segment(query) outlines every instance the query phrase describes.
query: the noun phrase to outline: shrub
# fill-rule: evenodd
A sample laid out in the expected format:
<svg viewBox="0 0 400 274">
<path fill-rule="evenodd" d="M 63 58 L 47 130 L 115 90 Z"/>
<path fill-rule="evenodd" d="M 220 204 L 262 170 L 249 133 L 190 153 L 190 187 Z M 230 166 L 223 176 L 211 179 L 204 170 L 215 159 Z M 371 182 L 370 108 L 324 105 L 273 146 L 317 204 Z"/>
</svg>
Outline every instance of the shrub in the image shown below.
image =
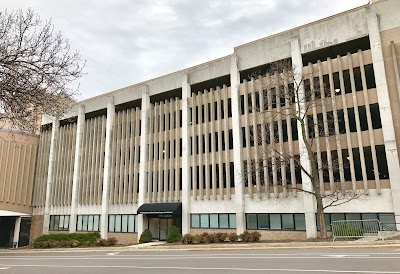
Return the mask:
<svg viewBox="0 0 400 274">
<path fill-rule="evenodd" d="M 225 242 L 225 241 L 227 237 L 227 233 L 222 233 L 219 232 L 214 234 L 215 235 L 215 239 L 214 242 L 217 243 Z"/>
<path fill-rule="evenodd" d="M 332 232 L 337 236 L 345 236 L 349 237 L 353 236 L 356 237 L 363 236 L 363 228 L 359 226 L 357 226 L 346 224 L 341 224 L 340 226 L 336 227 L 334 227 Z"/>
<path fill-rule="evenodd" d="M 245 231 L 239 235 L 239 239 L 244 242 L 249 242 L 250 238 L 250 233 L 247 231 Z"/>
<path fill-rule="evenodd" d="M 152 239 L 152 235 L 149 229 L 145 229 L 141 235 L 139 241 L 139 243 L 147 243 L 151 241 Z"/>
<path fill-rule="evenodd" d="M 98 238 L 97 240 L 96 238 L 96 246 L 108 246 L 108 244 L 107 240 L 102 238 Z"/>
<path fill-rule="evenodd" d="M 169 231 L 166 241 L 169 243 L 179 242 L 181 240 L 182 236 L 182 235 L 180 231 L 176 226 L 172 226 L 170 230 Z"/>
<path fill-rule="evenodd" d="M 250 238 L 251 242 L 259 242 L 261 237 L 261 234 L 259 232 L 255 231 L 254 231 L 250 233 Z"/>
<path fill-rule="evenodd" d="M 206 243 L 207 239 L 206 237 L 208 237 L 208 233 L 202 233 L 204 234 L 200 234 L 194 235 L 192 244 L 199 244 Z"/>
<path fill-rule="evenodd" d="M 114 237 L 109 237 L 111 238 L 107 238 L 109 239 L 107 240 L 109 245 L 112 246 L 117 244 L 118 240 Z"/>
<path fill-rule="evenodd" d="M 207 232 L 207 234 L 204 238 L 204 242 L 207 243 L 212 243 L 216 242 L 216 235 L 211 233 L 212 234 L 208 234 Z"/>
<path fill-rule="evenodd" d="M 236 233 L 231 233 L 227 235 L 227 237 L 230 242 L 234 242 L 238 241 L 239 237 Z"/>
<path fill-rule="evenodd" d="M 37 238 L 33 243 L 33 248 L 52 248 L 67 247 L 90 246 L 94 246 L 96 242 L 96 239 L 100 237 L 100 234 L 97 232 L 92 232 L 90 233 L 82 233 L 60 234 L 55 234 L 43 235 Z"/>
<path fill-rule="evenodd" d="M 193 235 L 189 234 L 185 234 L 181 239 L 181 243 L 184 244 L 193 244 L 193 239 L 194 239 Z"/>
<path fill-rule="evenodd" d="M 70 246 L 73 247 L 78 247 L 80 244 L 81 243 L 77 240 L 71 240 L 70 242 Z M 86 242 L 91 244 L 86 246 L 94 245 L 94 243 L 90 241 L 85 241 L 84 243 Z"/>
<path fill-rule="evenodd" d="M 261 234 L 259 232 L 255 231 L 251 232 L 245 231 L 243 233 L 239 235 L 239 239 L 240 239 L 244 242 L 259 242 L 260 238 L 261 238 Z"/>
</svg>

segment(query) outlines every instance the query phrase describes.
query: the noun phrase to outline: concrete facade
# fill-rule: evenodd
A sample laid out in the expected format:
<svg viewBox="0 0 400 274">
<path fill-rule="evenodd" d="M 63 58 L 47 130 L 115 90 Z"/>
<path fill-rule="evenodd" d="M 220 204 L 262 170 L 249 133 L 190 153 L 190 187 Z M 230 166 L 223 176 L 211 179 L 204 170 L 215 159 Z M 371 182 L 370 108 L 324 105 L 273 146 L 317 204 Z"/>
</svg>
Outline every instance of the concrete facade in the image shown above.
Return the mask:
<svg viewBox="0 0 400 274">
<path fill-rule="evenodd" d="M 364 193 L 362 201 L 354 200 L 341 206 L 328 208 L 326 214 L 358 214 L 362 218 L 375 214 L 400 229 L 400 170 L 398 150 L 400 146 L 400 120 L 398 116 L 400 88 L 399 66 L 400 62 L 400 2 L 392 0 L 376 2 L 306 25 L 236 47 L 233 54 L 213 61 L 79 102 L 63 117 L 55 121 L 45 116 L 42 121 L 41 149 L 43 156 L 38 161 L 34 210 L 34 215 L 44 215 L 43 233 L 48 233 L 50 216 L 70 216 L 69 232 L 77 231 L 77 215 L 101 216 L 100 231 L 103 238 L 114 235 L 109 226 L 122 228 L 129 215 L 137 215 L 135 226 L 128 234 L 118 233 L 119 238 L 137 239 L 149 225 L 148 218 L 136 212 L 143 204 L 166 203 L 182 203 L 182 213 L 178 221 L 183 233 L 214 230 L 212 220 L 218 219 L 218 225 L 224 226 L 229 214 L 235 214 L 235 224 L 228 225 L 238 233 L 250 228 L 249 221 L 254 215 L 264 239 L 294 237 L 317 237 L 316 206 L 313 196 L 296 189 L 313 190 L 308 177 L 298 172 L 293 162 L 283 166 L 279 164 L 280 154 L 269 155 L 262 162 L 272 161 L 272 167 L 252 170 L 252 163 L 260 160 L 263 148 L 254 136 L 264 138 L 268 132 L 276 135 L 277 151 L 287 150 L 293 155 L 298 155 L 303 167 L 308 170 L 309 159 L 305 153 L 305 141 L 296 123 L 287 118 L 270 118 L 257 109 L 257 104 L 268 110 L 290 105 L 271 93 L 271 89 L 260 90 L 261 83 L 272 81 L 274 76 L 265 74 L 256 79 L 247 76 L 276 61 L 286 59 L 290 60 L 294 71 L 311 83 L 321 83 L 318 89 L 320 98 L 314 85 L 299 87 L 302 94 L 309 92 L 329 104 L 307 109 L 303 104 L 296 110 L 310 116 L 310 121 L 322 121 L 324 133 L 328 134 L 327 121 L 332 116 L 332 142 L 313 132 L 316 142 L 315 149 L 320 169 L 320 184 L 322 191 L 329 192 L 338 183 L 349 189 Z M 336 157 L 340 163 L 337 172 L 330 168 L 323 170 L 323 162 Z M 121 215 L 121 223 L 109 223 L 109 215 Z M 264 118 L 272 120 L 267 130 L 263 124 Z M 267 218 L 270 230 L 263 227 L 263 218 Z M 276 220 L 281 220 L 280 229 L 274 228 Z M 95 224 L 95 216 L 91 220 L 88 228 Z M 52 123 L 52 132 L 46 129 Z M 282 88 L 290 88 L 287 82 Z"/>
</svg>

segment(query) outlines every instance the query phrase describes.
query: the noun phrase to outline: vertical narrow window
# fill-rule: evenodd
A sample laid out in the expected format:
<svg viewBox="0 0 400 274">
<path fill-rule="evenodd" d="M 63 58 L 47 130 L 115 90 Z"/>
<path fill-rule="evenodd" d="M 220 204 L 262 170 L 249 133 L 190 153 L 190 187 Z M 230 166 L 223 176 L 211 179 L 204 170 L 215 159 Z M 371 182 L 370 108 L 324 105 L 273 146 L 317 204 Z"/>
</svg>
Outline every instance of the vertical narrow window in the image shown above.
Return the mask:
<svg viewBox="0 0 400 274">
<path fill-rule="evenodd" d="M 208 227 L 213 228 L 219 228 L 218 215 L 219 214 L 211 214 L 209 215 L 210 221 L 210 226 Z"/>
<path fill-rule="evenodd" d="M 200 227 L 203 228 L 209 228 L 209 215 L 207 214 L 200 214 Z"/>
<path fill-rule="evenodd" d="M 191 227 L 194 228 L 200 228 L 200 219 L 199 214 L 191 214 Z"/>
<path fill-rule="evenodd" d="M 229 214 L 229 227 L 232 228 L 236 228 L 236 214 Z"/>
<path fill-rule="evenodd" d="M 246 223 L 247 229 L 256 229 L 258 228 L 257 221 L 257 214 L 246 214 Z"/>
<path fill-rule="evenodd" d="M 228 214 L 219 214 L 219 228 L 229 228 L 229 219 Z"/>
</svg>

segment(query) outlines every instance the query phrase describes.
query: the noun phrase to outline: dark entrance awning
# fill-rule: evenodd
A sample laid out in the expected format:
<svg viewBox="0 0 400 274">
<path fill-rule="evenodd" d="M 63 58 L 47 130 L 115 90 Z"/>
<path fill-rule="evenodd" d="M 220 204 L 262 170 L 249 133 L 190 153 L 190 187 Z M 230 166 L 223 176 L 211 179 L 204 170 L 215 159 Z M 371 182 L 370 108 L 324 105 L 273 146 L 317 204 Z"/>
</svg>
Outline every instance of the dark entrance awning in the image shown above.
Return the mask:
<svg viewBox="0 0 400 274">
<path fill-rule="evenodd" d="M 137 211 L 137 214 L 171 214 L 178 215 L 182 214 L 182 203 L 147 203 L 149 204 L 144 204 L 139 207 Z"/>
</svg>

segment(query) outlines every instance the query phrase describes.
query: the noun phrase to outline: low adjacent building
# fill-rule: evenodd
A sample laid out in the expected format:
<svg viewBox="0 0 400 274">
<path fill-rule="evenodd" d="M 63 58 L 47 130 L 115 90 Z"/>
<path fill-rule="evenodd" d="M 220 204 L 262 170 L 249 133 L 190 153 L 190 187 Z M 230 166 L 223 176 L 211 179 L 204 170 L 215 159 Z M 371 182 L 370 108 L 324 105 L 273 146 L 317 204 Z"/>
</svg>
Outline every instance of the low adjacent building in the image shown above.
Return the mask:
<svg viewBox="0 0 400 274">
<path fill-rule="evenodd" d="M 32 213 L 32 208 L 33 190 L 36 160 L 36 156 L 39 140 L 39 136 L 2 128 L 0 131 L 0 247 L 9 247 L 24 246 L 29 244 L 30 233 Z"/>
</svg>

